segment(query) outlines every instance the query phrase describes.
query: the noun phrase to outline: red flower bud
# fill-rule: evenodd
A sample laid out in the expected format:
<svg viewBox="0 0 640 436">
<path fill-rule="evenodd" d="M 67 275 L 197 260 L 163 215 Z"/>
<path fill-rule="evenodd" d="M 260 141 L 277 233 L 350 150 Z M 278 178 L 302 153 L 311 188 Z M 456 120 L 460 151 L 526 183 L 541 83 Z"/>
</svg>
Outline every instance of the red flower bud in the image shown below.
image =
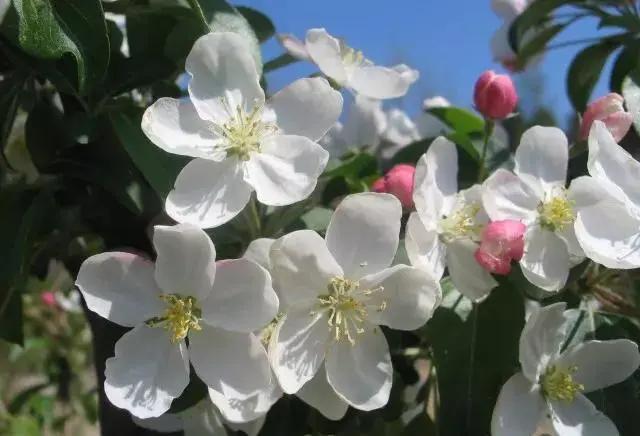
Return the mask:
<svg viewBox="0 0 640 436">
<path fill-rule="evenodd" d="M 625 111 L 623 106 L 624 98 L 620 95 L 616 93 L 610 93 L 590 103 L 584 113 L 580 131 L 580 139 L 587 140 L 592 125 L 595 120 L 599 120 L 603 122 L 614 138 L 618 142 L 628 133 L 633 121 L 633 117 L 631 113 Z"/>
<path fill-rule="evenodd" d="M 476 108 L 485 118 L 495 120 L 504 119 L 515 110 L 518 101 L 518 97 L 513 83 L 510 77 L 506 75 L 499 75 L 490 70 L 482 74 L 476 83 L 474 91 L 474 101 Z"/>
<path fill-rule="evenodd" d="M 385 176 L 380 178 L 373 183 L 372 187 L 372 191 L 377 192 L 393 194 L 398 198 L 405 209 L 409 209 L 413 208 L 413 187 L 415 167 L 407 164 L 399 164 L 390 169 Z"/>
<path fill-rule="evenodd" d="M 486 226 L 482 234 L 482 240 L 479 247 L 475 253 L 475 259 L 484 269 L 494 274 L 505 275 L 509 274 L 512 260 L 518 261 L 522 258 L 524 250 L 524 234 L 527 227 L 522 223 L 515 220 L 505 220 L 501 221 L 493 221 Z"/>
</svg>

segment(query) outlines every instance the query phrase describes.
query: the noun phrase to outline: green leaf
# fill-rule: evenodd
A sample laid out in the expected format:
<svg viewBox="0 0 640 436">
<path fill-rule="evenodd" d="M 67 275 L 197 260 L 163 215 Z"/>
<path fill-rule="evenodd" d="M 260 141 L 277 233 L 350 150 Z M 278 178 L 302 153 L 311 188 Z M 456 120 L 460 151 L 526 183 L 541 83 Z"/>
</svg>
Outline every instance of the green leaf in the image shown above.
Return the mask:
<svg viewBox="0 0 640 436">
<path fill-rule="evenodd" d="M 518 370 L 518 342 L 524 322 L 524 305 L 521 297 L 515 289 L 503 286 L 494 289 L 487 299 L 473 308 L 471 302 L 453 289 L 447 290 L 444 282 L 443 286 L 445 293 L 443 303 L 435 312 L 433 317 L 422 330 L 427 341 L 431 344 L 440 396 L 440 404 L 436 421 L 441 436 L 453 436 L 472 434 L 489 434 L 492 411 L 503 383 Z"/>
<path fill-rule="evenodd" d="M 138 109 L 112 111 L 109 116 L 113 128 L 122 145 L 145 178 L 163 201 L 173 187 L 177 175 L 185 164 L 188 159 L 167 153 L 155 145 L 146 137 L 141 128 L 141 120 L 142 114 Z"/>
<path fill-rule="evenodd" d="M 49 99 L 43 96 L 33 109 L 29 113 L 25 126 L 25 138 L 28 151 L 35 166 L 41 172 L 46 171 L 48 166 L 54 159 L 58 150 L 65 146 L 68 139 L 65 134 L 68 129 L 63 120 L 63 115 L 59 109 L 53 105 Z"/>
<path fill-rule="evenodd" d="M 10 134 L 18 107 L 18 98 L 23 87 L 25 78 L 22 73 L 15 73 L 4 77 L 0 84 L 0 155 L 0 161 L 4 160 L 3 158 L 6 144 Z"/>
<path fill-rule="evenodd" d="M 266 73 L 289 65 L 297 62 L 300 60 L 287 53 L 285 53 L 277 57 L 266 62 L 265 63 L 263 69 L 264 73 Z"/>
<path fill-rule="evenodd" d="M 271 38 L 275 34 L 276 30 L 274 25 L 270 18 L 261 12 L 249 7 L 241 6 L 237 6 L 236 8 L 249 23 L 260 43 L 264 42 Z"/>
<path fill-rule="evenodd" d="M 521 48 L 525 45 L 527 33 L 531 30 L 549 21 L 551 12 L 569 3 L 579 3 L 585 0 L 537 0 L 529 5 L 526 10 L 515 19 L 510 28 L 509 33 L 509 41 L 512 48 L 516 53 L 520 52 Z"/>
<path fill-rule="evenodd" d="M 301 216 L 301 219 L 304 223 L 306 228 L 318 232 L 324 232 L 327 228 L 333 214 L 333 210 L 327 208 L 321 207 L 315 207 Z"/>
<path fill-rule="evenodd" d="M 620 93 L 622 89 L 622 84 L 625 77 L 638 66 L 638 60 L 640 57 L 640 42 L 635 40 L 625 45 L 616 58 L 613 65 L 609 83 L 609 87 L 611 91 Z"/>
<path fill-rule="evenodd" d="M 601 74 L 603 68 L 610 54 L 618 47 L 620 43 L 614 40 L 606 40 L 590 46 L 579 52 L 573 60 L 569 68 L 567 78 L 567 87 L 570 100 L 574 108 L 581 113 L 585 110 L 593 90 Z"/>
<path fill-rule="evenodd" d="M 484 129 L 484 120 L 471 111 L 462 108 L 454 107 L 437 107 L 427 111 L 435 116 L 457 133 L 468 135 L 472 133 L 482 133 Z"/>
<path fill-rule="evenodd" d="M 0 264 L 0 337 L 8 341 L 21 344 L 23 340 L 22 325 L 22 294 L 28 275 L 30 265 L 32 258 L 37 252 L 37 245 L 52 221 L 52 214 L 56 207 L 49 192 L 37 193 L 17 188 L 3 191 L 0 196 L 0 208 L 3 212 L 0 216 L 0 251 L 3 260 Z"/>
<path fill-rule="evenodd" d="M 103 79 L 109 62 L 110 51 L 106 25 L 100 0 L 95 0 L 14 0 L 13 4 L 18 16 L 18 41 L 21 48 L 27 53 L 39 59 L 60 60 L 65 54 L 69 54 L 74 58 L 76 65 L 78 88 L 81 94 L 85 94 Z"/>
<path fill-rule="evenodd" d="M 518 53 L 518 63 L 523 66 L 533 57 L 544 51 L 546 48 L 548 43 L 566 27 L 566 23 L 555 24 L 545 27 L 534 35 L 535 36 L 523 42 L 523 44 Z"/>
<path fill-rule="evenodd" d="M 636 133 L 640 134 L 640 69 L 634 69 L 624 80 L 622 86 L 622 91 L 627 108 L 633 116 L 633 123 Z"/>
</svg>

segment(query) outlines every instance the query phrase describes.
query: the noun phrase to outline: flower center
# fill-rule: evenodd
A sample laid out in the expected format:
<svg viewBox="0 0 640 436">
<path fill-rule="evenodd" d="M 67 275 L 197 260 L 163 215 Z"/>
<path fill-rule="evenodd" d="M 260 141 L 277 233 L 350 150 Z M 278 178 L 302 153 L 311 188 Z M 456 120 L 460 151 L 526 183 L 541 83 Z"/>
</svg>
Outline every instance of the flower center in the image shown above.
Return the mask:
<svg viewBox="0 0 640 436">
<path fill-rule="evenodd" d="M 440 220 L 439 224 L 441 236 L 446 243 L 454 240 L 463 238 L 478 239 L 482 226 L 476 223 L 476 217 L 481 208 L 479 204 L 474 202 L 474 203 L 467 204 L 453 212 L 448 216 Z"/>
<path fill-rule="evenodd" d="M 564 194 L 553 197 L 548 201 L 540 203 L 538 209 L 540 226 L 551 231 L 561 231 L 567 226 L 572 224 L 575 219 L 572 202 L 566 198 Z"/>
<path fill-rule="evenodd" d="M 546 370 L 542 377 L 541 385 L 544 394 L 548 399 L 557 401 L 560 400 L 567 402 L 572 402 L 577 394 L 584 390 L 584 386 L 573 381 L 572 375 L 578 369 L 575 366 L 571 367 L 567 370 L 563 370 L 552 365 L 551 364 Z"/>
<path fill-rule="evenodd" d="M 251 111 L 247 112 L 242 105 L 236 105 L 234 109 L 229 104 L 227 99 L 223 97 L 222 101 L 229 116 L 228 120 L 223 124 L 212 124 L 213 131 L 222 137 L 225 143 L 222 147 L 226 150 L 227 155 L 236 156 L 240 159 L 247 161 L 250 157 L 251 153 L 260 152 L 261 142 L 265 136 L 275 133 L 278 127 L 273 123 L 263 121 L 263 113 L 264 107 L 261 105 L 254 105 Z"/>
<path fill-rule="evenodd" d="M 368 314 L 367 302 L 374 293 L 384 291 L 382 286 L 372 289 L 361 289 L 358 281 L 354 281 L 339 277 L 333 277 L 328 284 L 328 293 L 318 297 L 320 309 L 311 313 L 314 314 L 321 312 L 329 312 L 328 326 L 336 341 L 346 340 L 354 346 L 357 335 L 364 333 L 364 327 Z M 387 307 L 384 301 L 378 305 L 377 310 L 382 311 Z"/>
<path fill-rule="evenodd" d="M 262 343 L 265 348 L 268 348 L 271 338 L 279 321 L 283 317 L 283 313 L 278 313 L 274 319 L 266 326 L 262 330 L 259 335 Z"/>
<path fill-rule="evenodd" d="M 189 296 L 185 296 L 174 294 L 161 294 L 160 297 L 168 306 L 162 316 L 152 318 L 146 321 L 146 324 L 151 327 L 158 327 L 166 329 L 170 334 L 172 343 L 178 342 L 186 337 L 190 329 L 197 331 L 201 330 L 199 323 L 201 316 L 201 310 L 197 303 L 196 298 Z"/>
</svg>

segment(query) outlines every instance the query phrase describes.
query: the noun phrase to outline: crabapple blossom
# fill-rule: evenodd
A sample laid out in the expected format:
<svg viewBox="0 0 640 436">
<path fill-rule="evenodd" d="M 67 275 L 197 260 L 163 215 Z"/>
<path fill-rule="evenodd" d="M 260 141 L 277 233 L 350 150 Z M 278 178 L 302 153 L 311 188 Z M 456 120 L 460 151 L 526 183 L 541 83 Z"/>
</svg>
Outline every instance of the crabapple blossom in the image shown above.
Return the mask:
<svg viewBox="0 0 640 436">
<path fill-rule="evenodd" d="M 284 392 L 296 393 L 312 382 L 314 376 L 323 377 L 342 400 L 355 408 L 369 411 L 383 406 L 388 402 L 393 376 L 388 345 L 380 325 L 402 330 L 417 329 L 430 318 L 441 297 L 439 282 L 429 274 L 405 265 L 390 266 L 396 252 L 399 239 L 401 208 L 399 201 L 390 194 L 362 193 L 347 196 L 334 211 L 324 239 L 312 230 L 300 230 L 284 236 L 273 244 L 270 255 L 271 270 L 285 309 L 271 337 L 269 353 L 273 369 Z"/>
<path fill-rule="evenodd" d="M 332 36 L 323 28 L 315 28 L 307 31 L 305 42 L 306 50 L 310 58 L 324 74 L 341 86 L 351 90 L 357 94 L 374 99 L 387 99 L 401 97 L 407 93 L 409 86 L 418 79 L 420 73 L 403 64 L 392 67 L 384 67 L 375 65 L 361 52 L 350 47 L 343 41 Z"/>
<path fill-rule="evenodd" d="M 89 310 L 117 324 L 132 328 L 115 344 L 115 356 L 106 360 L 104 389 L 108 399 L 116 406 L 125 409 L 138 418 L 158 417 L 170 408 L 172 400 L 179 397 L 189 382 L 190 362 L 198 376 L 208 385 L 210 398 L 223 413 L 228 404 L 245 400 L 269 389 L 271 385 L 271 374 L 267 355 L 259 340 L 252 332 L 269 323 L 277 313 L 278 299 L 272 287 L 268 271 L 248 259 L 225 260 L 215 264 L 215 246 L 204 231 L 189 224 L 170 226 L 155 226 L 153 242 L 157 255 L 155 264 L 139 256 L 122 252 L 108 252 L 89 257 L 81 266 L 76 282 Z M 225 417 L 235 422 L 249 421 L 256 417 L 238 414 Z"/>
<path fill-rule="evenodd" d="M 605 124 L 600 121 L 594 121 L 589 137 L 588 171 L 591 177 L 586 176 L 575 179 L 573 184 L 583 202 L 577 210 L 575 229 L 577 238 L 588 257 L 609 268 L 627 269 L 640 267 L 640 189 L 637 182 L 640 178 L 640 163 L 621 147 L 617 143 Z"/>
<path fill-rule="evenodd" d="M 524 253 L 524 234 L 526 230 L 526 226 L 519 221 L 511 220 L 501 220 L 488 223 L 482 232 L 482 238 L 479 246 L 475 253 L 475 259 L 483 268 L 492 273 L 502 275 L 508 275 L 511 270 L 511 262 L 520 260 Z"/>
<path fill-rule="evenodd" d="M 377 192 L 384 192 L 392 194 L 399 199 L 404 209 L 409 209 L 413 208 L 413 187 L 415 167 L 408 164 L 398 164 L 393 167 L 382 177 L 375 181 L 372 187 L 372 191 Z"/>
<path fill-rule="evenodd" d="M 580 138 L 584 140 L 588 138 L 590 131 L 594 121 L 598 120 L 603 122 L 611 133 L 615 141 L 618 142 L 627 134 L 633 122 L 633 117 L 631 113 L 625 111 L 623 106 L 624 98 L 620 95 L 616 93 L 610 93 L 589 104 L 584 114 L 580 128 Z"/>
<path fill-rule="evenodd" d="M 525 235 L 525 249 L 520 263 L 524 276 L 533 284 L 547 291 L 557 291 L 564 286 L 568 277 L 570 267 L 582 260 L 584 253 L 578 243 L 574 229 L 577 208 L 583 205 L 584 199 L 577 191 L 573 182 L 569 189 L 565 188 L 568 160 L 568 142 L 563 132 L 557 128 L 536 126 L 527 130 L 522 136 L 520 144 L 515 153 L 515 168 L 513 173 L 502 168 L 497 170 L 484 182 L 482 198 L 485 209 L 492 220 L 503 220 L 508 219 L 521 221 L 527 228 Z"/>
<path fill-rule="evenodd" d="M 221 32 L 204 35 L 196 41 L 186 60 L 186 70 L 191 76 L 188 99 L 161 98 L 146 110 L 142 120 L 142 129 L 152 142 L 167 152 L 193 157 L 176 178 L 174 189 L 167 196 L 165 207 L 167 214 L 177 221 L 190 223 L 205 228 L 218 226 L 230 220 L 244 208 L 254 190 L 259 202 L 273 206 L 288 205 L 302 200 L 311 194 L 328 159 L 328 153 L 316 143 L 336 121 L 342 109 L 342 97 L 322 78 L 307 78 L 298 80 L 266 101 L 257 70 L 246 41 L 236 33 Z"/>
<path fill-rule="evenodd" d="M 408 218 L 405 239 L 405 248 L 412 265 L 431 272 L 436 278 L 441 278 L 447 265 L 453 284 L 462 294 L 475 301 L 483 300 L 498 283 L 474 258 L 483 226 L 489 221 L 482 205 L 480 185 L 475 185 L 458 193 L 457 175 L 458 171 L 458 157 L 455 144 L 443 137 L 439 137 L 433 142 L 417 164 L 414 180 L 413 198 L 416 209 Z"/>
<path fill-rule="evenodd" d="M 514 84 L 509 76 L 496 74 L 494 71 L 489 70 L 484 72 L 476 82 L 474 90 L 474 103 L 476 108 L 486 119 L 497 120 L 503 119 L 510 115 L 515 110 L 518 100 L 518 96 Z"/>
<path fill-rule="evenodd" d="M 598 410 L 584 394 L 622 382 L 640 366 L 640 354 L 635 343 L 627 339 L 620 339 L 603 341 L 595 340 L 588 341 L 562 349 L 568 335 L 568 318 L 564 303 L 556 303 L 537 310 L 528 319 L 520 337 L 519 358 L 522 370 L 511 377 L 503 386 L 493 413 L 491 431 L 493 436 L 528 436 L 534 433 L 540 424 L 550 419 L 551 428 L 559 435 L 582 435 L 615 436 L 619 434 L 613 422 Z"/>
<path fill-rule="evenodd" d="M 311 60 L 309 54 L 303 41 L 300 40 L 291 34 L 278 34 L 277 38 L 279 42 L 286 51 L 293 57 L 300 60 Z"/>
</svg>

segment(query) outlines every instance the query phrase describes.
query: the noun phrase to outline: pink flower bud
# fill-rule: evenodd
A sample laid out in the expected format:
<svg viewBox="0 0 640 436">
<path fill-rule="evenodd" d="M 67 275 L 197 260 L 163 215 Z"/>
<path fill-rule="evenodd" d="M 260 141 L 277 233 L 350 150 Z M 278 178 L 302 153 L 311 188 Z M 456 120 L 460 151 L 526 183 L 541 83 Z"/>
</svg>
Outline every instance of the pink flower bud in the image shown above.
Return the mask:
<svg viewBox="0 0 640 436">
<path fill-rule="evenodd" d="M 54 292 L 50 291 L 45 291 L 40 294 L 40 299 L 42 303 L 44 305 L 52 308 L 57 307 L 57 303 Z"/>
<path fill-rule="evenodd" d="M 475 251 L 475 259 L 483 268 L 492 273 L 502 275 L 508 275 L 511 269 L 511 261 L 518 261 L 522 258 L 524 249 L 524 234 L 527 227 L 522 223 L 515 220 L 504 220 L 502 221 L 494 221 L 488 224 L 483 231 L 482 238 L 479 248 Z"/>
<path fill-rule="evenodd" d="M 415 167 L 407 164 L 398 164 L 389 170 L 384 177 L 380 178 L 374 182 L 371 189 L 375 192 L 388 193 L 395 195 L 400 201 L 404 209 L 409 209 L 413 208 L 413 187 Z"/>
<path fill-rule="evenodd" d="M 588 138 L 589 132 L 594 121 L 598 120 L 603 122 L 614 138 L 618 142 L 625 136 L 630 128 L 633 121 L 633 117 L 631 113 L 625 111 L 623 106 L 624 98 L 620 95 L 616 93 L 610 93 L 590 103 L 584 113 L 580 131 L 580 138 L 584 140 Z"/>
<path fill-rule="evenodd" d="M 510 77 L 506 75 L 499 75 L 490 70 L 482 74 L 476 83 L 474 91 L 474 101 L 476 108 L 485 118 L 494 120 L 503 119 L 510 115 L 515 109 L 518 101 L 518 97 L 513 83 Z"/>
</svg>

